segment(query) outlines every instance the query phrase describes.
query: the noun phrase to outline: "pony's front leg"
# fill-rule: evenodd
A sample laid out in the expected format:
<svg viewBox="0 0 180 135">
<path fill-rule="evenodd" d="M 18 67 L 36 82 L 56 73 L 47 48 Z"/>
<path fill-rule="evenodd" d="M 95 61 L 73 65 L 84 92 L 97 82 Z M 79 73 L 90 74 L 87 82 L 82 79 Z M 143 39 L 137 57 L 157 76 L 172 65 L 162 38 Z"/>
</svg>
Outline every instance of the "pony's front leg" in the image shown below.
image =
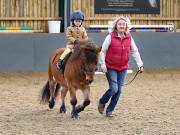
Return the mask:
<svg viewBox="0 0 180 135">
<path fill-rule="evenodd" d="M 76 93 L 75 89 L 69 89 L 70 94 L 70 98 L 71 98 L 70 102 L 72 106 L 72 110 L 71 115 L 72 118 L 77 118 L 78 116 L 78 114 L 76 110 L 76 106 L 77 102 Z"/>
<path fill-rule="evenodd" d="M 54 107 L 55 103 L 55 91 L 57 83 L 53 80 L 51 80 L 50 82 L 49 80 L 50 90 L 50 95 L 49 104 L 49 108 L 52 109 Z"/>
<path fill-rule="evenodd" d="M 90 98 L 89 100 L 90 92 L 90 87 L 88 86 L 84 91 L 83 89 L 84 100 L 83 104 L 77 106 L 76 109 L 77 113 L 79 113 L 84 110 L 86 106 L 88 106 L 90 103 Z"/>
<path fill-rule="evenodd" d="M 60 109 L 60 113 L 66 113 L 65 100 L 65 99 L 68 89 L 64 87 L 62 87 L 61 92 L 61 99 L 62 103 Z"/>
</svg>

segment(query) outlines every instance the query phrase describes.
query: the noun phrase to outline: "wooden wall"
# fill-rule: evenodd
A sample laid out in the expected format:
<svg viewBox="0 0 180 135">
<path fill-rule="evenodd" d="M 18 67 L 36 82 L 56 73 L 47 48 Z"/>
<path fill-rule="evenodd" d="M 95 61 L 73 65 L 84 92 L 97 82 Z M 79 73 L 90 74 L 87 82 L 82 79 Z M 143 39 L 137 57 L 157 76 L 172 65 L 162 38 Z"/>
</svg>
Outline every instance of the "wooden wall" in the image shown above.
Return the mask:
<svg viewBox="0 0 180 135">
<path fill-rule="evenodd" d="M 34 30 L 43 30 L 43 32 L 47 32 L 47 21 L 50 20 L 57 20 L 62 19 L 58 17 L 59 13 L 59 0 L 0 0 L 0 26 L 29 26 L 33 27 Z"/>
<path fill-rule="evenodd" d="M 160 0 L 160 13 L 159 15 L 153 14 L 126 14 L 124 15 L 129 16 L 132 22 L 132 24 L 163 24 L 174 23 L 176 28 L 180 29 L 180 0 Z M 94 0 L 73 0 L 73 10 L 77 10 L 78 9 L 83 11 L 85 15 L 85 21 L 84 25 L 87 26 L 91 24 L 108 24 L 108 21 L 110 21 L 116 16 L 121 15 L 119 14 L 105 14 L 107 15 L 99 14 L 94 14 Z"/>
<path fill-rule="evenodd" d="M 32 26 L 34 30 L 43 30 L 43 32 L 47 32 L 47 21 L 50 20 L 58 20 L 62 19 L 62 17 L 58 17 L 59 11 L 59 4 L 60 0 L 0 0 L 0 26 Z M 132 22 L 132 24 L 163 24 L 174 23 L 176 28 L 180 29 L 180 0 L 160 0 L 160 13 L 159 15 L 151 14 L 126 14 L 126 16 L 129 16 Z M 107 15 L 99 14 L 94 14 L 94 0 L 71 0 L 72 2 L 72 10 L 81 10 L 84 12 L 85 16 L 85 20 L 84 25 L 87 26 L 93 24 L 106 24 L 110 21 L 115 17 L 119 15 L 120 14 L 105 14 Z"/>
</svg>

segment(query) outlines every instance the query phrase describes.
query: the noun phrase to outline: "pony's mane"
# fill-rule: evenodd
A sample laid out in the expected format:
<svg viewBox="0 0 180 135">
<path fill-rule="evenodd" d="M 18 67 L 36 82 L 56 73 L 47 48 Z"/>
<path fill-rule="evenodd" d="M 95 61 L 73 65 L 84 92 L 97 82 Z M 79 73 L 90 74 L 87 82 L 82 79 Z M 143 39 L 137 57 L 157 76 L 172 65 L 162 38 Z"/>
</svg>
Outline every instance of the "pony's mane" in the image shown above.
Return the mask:
<svg viewBox="0 0 180 135">
<path fill-rule="evenodd" d="M 92 41 L 88 40 L 83 40 L 81 41 L 80 41 L 75 44 L 75 48 L 73 49 L 75 49 L 88 48 L 86 49 L 91 48 L 95 47 Z"/>
<path fill-rule="evenodd" d="M 97 56 L 98 52 L 96 46 L 92 43 L 94 42 L 87 40 L 89 41 L 80 41 L 75 45 L 73 54 L 72 55 L 73 58 L 79 58 L 81 54 L 82 51 L 84 51 L 84 58 L 80 58 L 83 59 L 84 62 L 88 64 L 89 63 L 97 63 Z"/>
</svg>

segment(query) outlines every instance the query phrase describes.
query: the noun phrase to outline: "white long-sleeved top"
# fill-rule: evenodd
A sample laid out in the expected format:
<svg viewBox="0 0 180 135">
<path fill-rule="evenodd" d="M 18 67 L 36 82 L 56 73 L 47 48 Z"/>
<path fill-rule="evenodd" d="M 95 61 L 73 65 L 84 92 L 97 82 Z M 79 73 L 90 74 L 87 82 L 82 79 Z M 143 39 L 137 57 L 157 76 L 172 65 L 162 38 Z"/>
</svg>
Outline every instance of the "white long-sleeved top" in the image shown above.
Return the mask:
<svg viewBox="0 0 180 135">
<path fill-rule="evenodd" d="M 105 59 L 106 53 L 109 47 L 111 42 L 111 37 L 109 33 L 105 39 L 103 44 L 102 47 L 99 57 L 99 63 L 102 65 L 100 66 L 105 66 Z M 131 35 L 131 45 L 130 45 L 131 47 L 130 52 L 134 59 L 135 59 L 136 63 L 138 66 L 139 67 L 143 66 L 143 62 L 142 61 L 137 47 L 135 43 L 133 38 L 132 37 Z M 118 36 L 120 36 L 119 34 Z"/>
</svg>

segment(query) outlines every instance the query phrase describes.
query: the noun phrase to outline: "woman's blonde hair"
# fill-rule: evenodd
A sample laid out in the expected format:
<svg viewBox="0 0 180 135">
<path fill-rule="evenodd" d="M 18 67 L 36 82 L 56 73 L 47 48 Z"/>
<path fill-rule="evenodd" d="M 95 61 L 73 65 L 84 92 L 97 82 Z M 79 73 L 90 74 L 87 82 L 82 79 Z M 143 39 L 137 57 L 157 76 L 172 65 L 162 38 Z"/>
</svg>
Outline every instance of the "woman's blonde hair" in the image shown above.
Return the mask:
<svg viewBox="0 0 180 135">
<path fill-rule="evenodd" d="M 127 17 L 121 16 L 117 18 L 113 21 L 109 30 L 111 32 L 113 32 L 117 30 L 117 24 L 119 20 L 124 20 L 126 23 L 126 28 L 125 32 L 128 33 L 129 31 L 129 26 L 131 23 L 129 18 Z"/>
</svg>

